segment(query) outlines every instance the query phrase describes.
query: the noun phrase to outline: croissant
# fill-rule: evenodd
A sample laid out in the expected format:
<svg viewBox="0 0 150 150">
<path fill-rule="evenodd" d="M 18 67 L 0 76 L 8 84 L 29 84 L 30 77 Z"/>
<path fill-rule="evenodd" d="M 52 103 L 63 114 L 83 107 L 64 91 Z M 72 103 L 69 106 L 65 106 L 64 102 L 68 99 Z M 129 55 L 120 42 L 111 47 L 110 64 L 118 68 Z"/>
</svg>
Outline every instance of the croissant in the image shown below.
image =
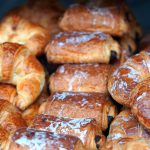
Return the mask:
<svg viewBox="0 0 150 150">
<path fill-rule="evenodd" d="M 101 130 L 94 119 L 86 118 L 81 119 L 81 118 L 72 119 L 70 118 L 64 118 L 52 116 L 44 115 L 38 115 L 40 116 L 36 116 L 31 126 L 30 127 L 35 129 L 44 131 L 53 132 L 60 134 L 66 134 L 78 137 L 82 142 L 84 145 L 86 149 L 95 149 L 95 150 L 103 145 L 105 141 L 105 137 L 103 136 L 102 135 Z"/>
<path fill-rule="evenodd" d="M 17 130 L 12 137 L 9 142 L 8 150 L 40 150 L 38 149 L 47 150 L 58 150 L 62 149 L 67 150 L 85 150 L 81 141 L 76 137 L 68 135 L 58 134 L 50 132 L 39 131 L 37 130 L 27 128 L 24 128 Z"/>
<path fill-rule="evenodd" d="M 18 44 L 12 43 L 2 43 L 4 44 L 0 44 L 0 59 L 1 65 L 0 70 L 1 72 L 0 81 L 6 83 L 10 83 L 14 85 L 16 85 L 16 89 L 17 91 L 15 96 L 14 91 L 11 95 L 15 97 L 10 97 L 10 102 L 14 105 L 23 110 L 28 107 L 31 103 L 33 103 L 40 94 L 43 88 L 45 80 L 45 73 L 43 68 L 39 61 L 33 56 L 30 53 L 27 48 Z"/>
<path fill-rule="evenodd" d="M 34 118 L 38 113 L 40 105 L 44 102 L 46 101 L 49 96 L 47 89 L 47 86 L 46 81 L 43 89 L 41 93 L 35 102 L 28 107 L 27 109 L 22 112 L 22 116 L 27 123 L 28 125 L 29 126 L 32 122 Z"/>
<path fill-rule="evenodd" d="M 0 26 L 0 32 L 1 34 L 0 43 L 9 42 L 17 43 L 25 45 L 32 54 L 38 56 L 44 53 L 44 49 L 49 40 L 50 37 L 48 31 L 44 28 L 38 25 L 32 23 L 27 20 L 20 17 L 16 15 L 8 15 L 1 21 Z"/>
<path fill-rule="evenodd" d="M 98 124 L 98 125 L 102 130 L 106 130 L 108 127 L 108 126 L 117 113 L 117 111 L 115 105 L 110 101 L 109 97 L 104 94 L 96 93 L 83 93 L 65 92 L 56 92 L 51 95 L 46 102 L 41 105 L 39 109 L 39 114 L 43 114 L 55 116 L 60 117 L 79 118 L 92 118 L 96 120 Z"/>
<path fill-rule="evenodd" d="M 0 149 L 2 150 L 4 147 L 8 139 L 9 135 L 7 131 L 0 125 Z"/>
<path fill-rule="evenodd" d="M 109 134 L 107 138 L 107 141 L 105 145 L 102 149 L 103 150 L 130 150 L 130 149 L 132 150 L 136 148 L 137 149 L 142 150 L 140 149 L 146 150 L 146 148 L 150 148 L 150 140 L 149 142 L 150 135 L 148 131 L 139 123 L 129 109 L 121 111 L 118 116 L 116 116 L 112 123 L 111 122 Z"/>
<path fill-rule="evenodd" d="M 119 59 L 120 55 L 120 49 L 119 44 L 108 35 L 104 33 L 100 32 L 61 32 L 57 34 L 56 34 L 49 44 L 47 45 L 46 49 L 47 59 L 49 62 L 61 64 L 59 63 L 108 63 L 112 61 L 114 59 Z"/>
<path fill-rule="evenodd" d="M 129 32 L 129 29 L 130 25 L 127 17 L 129 17 L 125 15 L 126 10 L 124 6 L 124 3 L 117 3 L 109 5 L 110 4 L 106 5 L 105 3 L 98 6 L 96 5 L 86 5 L 76 4 L 72 5 L 67 9 L 59 23 L 60 28 L 61 28 L 66 31 L 100 31 L 116 36 L 121 36 Z"/>
<path fill-rule="evenodd" d="M 137 118 L 146 128 L 150 129 L 150 125 L 149 116 L 148 114 L 150 106 L 149 105 L 149 79 L 150 71 L 149 73 L 150 67 L 150 60 L 149 62 L 150 57 L 150 53 L 144 51 L 130 58 L 111 75 L 108 84 L 108 89 L 111 95 L 117 102 L 126 106 L 130 107 L 133 113 Z"/>
<path fill-rule="evenodd" d="M 0 125 L 7 131 L 8 131 L 9 134 L 14 132 L 17 128 L 26 127 L 26 124 L 22 117 L 21 112 L 18 112 L 20 111 L 16 109 L 12 104 L 5 100 L 0 100 Z"/>
<path fill-rule="evenodd" d="M 16 90 L 15 86 L 8 84 L 0 83 L 0 100 L 6 100 L 10 102 L 12 102 L 17 93 L 16 94 Z"/>
<path fill-rule="evenodd" d="M 50 77 L 49 80 L 49 88 L 51 92 L 65 91 L 80 92 L 91 92 L 108 93 L 107 87 L 108 77 L 111 72 L 111 68 L 113 68 L 109 65 L 103 64 L 68 64 L 60 66 Z"/>
<path fill-rule="evenodd" d="M 132 139 L 134 138 L 122 138 L 118 140 L 116 140 L 112 143 L 107 143 L 106 142 L 107 146 L 105 146 L 100 150 L 149 150 L 150 148 L 150 143 L 149 139 L 137 138 Z"/>
<path fill-rule="evenodd" d="M 63 10 L 57 2 L 53 0 L 43 0 L 45 1 L 39 0 L 35 0 L 33 1 L 29 0 L 27 4 L 24 5 L 14 9 L 9 12 L 10 15 L 17 15 L 30 21 L 36 24 L 38 24 L 42 26 L 47 29 L 50 34 L 54 34 L 59 32 L 60 30 L 60 28 L 58 26 L 58 22 L 59 18 L 63 12 Z"/>
<path fill-rule="evenodd" d="M 149 99 L 150 95 L 149 92 L 150 94 L 150 78 L 148 78 L 148 79 L 141 82 L 133 89 L 130 95 L 130 98 L 132 102 L 132 107 L 131 109 L 133 114 L 137 117 L 138 121 L 148 129 L 150 129 L 150 119 L 149 115 L 150 107 L 150 103 Z"/>
</svg>

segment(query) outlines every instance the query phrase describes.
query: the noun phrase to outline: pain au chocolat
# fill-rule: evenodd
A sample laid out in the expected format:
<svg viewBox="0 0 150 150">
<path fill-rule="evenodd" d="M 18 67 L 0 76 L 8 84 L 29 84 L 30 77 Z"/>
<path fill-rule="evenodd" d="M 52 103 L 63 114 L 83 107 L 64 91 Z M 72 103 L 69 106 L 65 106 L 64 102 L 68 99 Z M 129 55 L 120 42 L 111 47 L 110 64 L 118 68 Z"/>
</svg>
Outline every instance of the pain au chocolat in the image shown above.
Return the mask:
<svg viewBox="0 0 150 150">
<path fill-rule="evenodd" d="M 115 106 L 111 101 L 107 95 L 98 93 L 83 93 L 65 92 L 55 92 L 57 93 L 53 93 L 46 102 L 41 105 L 39 109 L 39 114 L 43 114 L 55 116 L 60 117 L 79 118 L 91 118 L 95 119 L 98 124 L 98 125 L 102 130 L 106 130 L 107 129 L 109 125 L 111 120 L 116 116 L 117 112 L 117 110 Z"/>
<path fill-rule="evenodd" d="M 78 92 L 93 92 L 104 93 L 108 93 L 107 87 L 108 79 L 108 78 L 112 71 L 112 66 L 105 64 L 66 64 L 61 66 L 50 76 L 49 81 L 49 88 L 52 93 L 55 92 L 67 91 Z"/>
<path fill-rule="evenodd" d="M 105 142 L 105 137 L 102 135 L 100 127 L 98 125 L 94 119 L 86 118 L 73 118 L 63 117 L 65 118 L 53 116 L 47 115 L 39 115 L 37 116 L 36 116 L 31 126 L 30 127 L 35 129 L 43 131 L 52 132 L 59 134 L 66 134 L 78 137 L 82 142 L 84 145 L 86 149 L 95 150 L 98 148 L 102 147 Z"/>
<path fill-rule="evenodd" d="M 8 146 L 8 150 L 36 150 L 40 149 L 47 150 L 58 150 L 62 149 L 71 150 L 85 150 L 81 141 L 76 137 L 68 135 L 58 134 L 50 132 L 46 132 L 33 129 L 27 128 L 21 128 L 23 129 L 18 129 L 9 140 L 8 143 L 7 148 Z"/>
<path fill-rule="evenodd" d="M 113 40 L 113 39 L 110 35 L 100 32 L 61 32 L 57 34 L 56 34 L 47 46 L 45 52 L 46 50 L 47 59 L 49 62 L 54 63 L 60 64 L 63 63 L 109 63 L 114 59 L 119 59 L 120 57 L 120 47 L 117 41 Z"/>
</svg>

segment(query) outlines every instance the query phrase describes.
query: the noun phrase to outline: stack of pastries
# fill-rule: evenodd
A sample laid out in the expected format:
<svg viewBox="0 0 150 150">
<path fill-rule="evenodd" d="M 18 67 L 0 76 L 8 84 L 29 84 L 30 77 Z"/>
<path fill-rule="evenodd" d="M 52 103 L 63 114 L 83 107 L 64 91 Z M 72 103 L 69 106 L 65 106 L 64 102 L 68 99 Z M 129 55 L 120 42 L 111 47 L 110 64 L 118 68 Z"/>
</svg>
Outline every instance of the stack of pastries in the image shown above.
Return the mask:
<svg viewBox="0 0 150 150">
<path fill-rule="evenodd" d="M 125 1 L 121 0 L 76 0 L 77 3 L 72 5 L 65 9 L 60 3 L 53 0 L 30 0 L 25 4 L 18 8 L 12 10 L 0 21 L 0 122 L 0 149 L 3 150 L 95 150 L 132 150 L 137 149 L 142 150 L 146 150 L 150 149 L 150 135 L 149 131 L 150 127 L 150 105 L 149 101 L 150 79 L 150 55 L 149 51 L 150 45 L 150 35 L 145 36 L 139 43 L 142 36 L 142 30 Z"/>
</svg>

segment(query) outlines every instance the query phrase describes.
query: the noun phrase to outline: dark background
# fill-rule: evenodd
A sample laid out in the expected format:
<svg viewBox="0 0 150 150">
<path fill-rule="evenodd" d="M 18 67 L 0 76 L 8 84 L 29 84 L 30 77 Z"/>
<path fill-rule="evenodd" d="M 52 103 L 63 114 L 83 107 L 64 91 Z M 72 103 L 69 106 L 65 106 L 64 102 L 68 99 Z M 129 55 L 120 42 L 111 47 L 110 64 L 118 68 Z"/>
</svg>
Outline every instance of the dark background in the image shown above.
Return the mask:
<svg viewBox="0 0 150 150">
<path fill-rule="evenodd" d="M 127 1 L 129 5 L 132 9 L 134 14 L 136 17 L 138 21 L 141 25 L 143 28 L 145 33 L 148 33 L 146 32 L 150 31 L 150 0 L 127 0 Z M 15 7 L 21 5 L 27 1 L 25 0 L 0 0 L 0 18 L 2 18 L 9 9 L 10 11 L 10 9 Z M 62 5 L 66 6 L 72 3 L 75 0 L 59 0 L 64 4 Z"/>
</svg>

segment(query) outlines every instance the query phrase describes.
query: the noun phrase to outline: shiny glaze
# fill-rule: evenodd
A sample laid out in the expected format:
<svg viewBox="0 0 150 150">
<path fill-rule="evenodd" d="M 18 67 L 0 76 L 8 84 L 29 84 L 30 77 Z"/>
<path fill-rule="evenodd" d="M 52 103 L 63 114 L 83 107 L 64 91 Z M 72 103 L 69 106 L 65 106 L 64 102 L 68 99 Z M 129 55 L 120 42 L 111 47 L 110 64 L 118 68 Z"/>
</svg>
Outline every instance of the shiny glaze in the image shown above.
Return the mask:
<svg viewBox="0 0 150 150">
<path fill-rule="evenodd" d="M 28 49 L 25 50 L 29 51 L 32 54 L 38 56 L 43 54 L 44 53 L 44 49 L 49 40 L 50 36 L 46 29 L 42 27 L 37 24 L 33 24 L 33 23 L 27 20 L 22 18 L 17 15 L 14 15 L 10 14 L 12 15 L 7 15 L 3 20 L 0 25 L 0 30 L 1 36 L 0 43 L 9 42 L 21 44 L 25 45 Z"/>
<path fill-rule="evenodd" d="M 138 54 L 137 54 L 129 59 L 113 73 L 109 80 L 108 85 L 108 89 L 111 95 L 117 102 L 127 106 L 129 106 L 133 103 L 132 102 L 130 99 L 130 94 L 137 84 L 144 80 L 148 78 L 150 73 L 149 74 L 150 68 L 150 63 L 149 59 L 150 57 L 150 53 L 146 52 L 142 52 Z"/>
<path fill-rule="evenodd" d="M 7 84 L 5 84 L 1 83 L 0 86 L 0 99 L 6 100 L 10 102 L 13 102 L 14 98 L 16 95 L 16 89 L 13 85 Z"/>
<path fill-rule="evenodd" d="M 7 140 L 8 136 L 8 132 L 0 125 L 0 146 L 1 148 L 1 144 L 6 140 Z"/>
<path fill-rule="evenodd" d="M 53 43 L 58 41 L 58 45 L 61 46 L 65 45 L 66 44 L 74 44 L 72 45 L 78 44 L 76 45 L 87 42 L 94 39 L 101 40 L 103 41 L 108 39 L 109 38 L 111 37 L 109 35 L 102 32 L 91 32 L 93 33 L 89 32 L 59 32 L 59 33 L 55 35 L 52 41 L 52 45 Z"/>
<path fill-rule="evenodd" d="M 107 89 L 107 85 L 108 77 L 111 72 L 112 69 L 110 65 L 102 64 L 65 64 L 67 65 L 63 65 L 58 68 L 55 73 L 52 74 L 49 79 L 50 83 L 49 87 L 50 87 L 51 92 L 65 91 L 78 92 L 91 92 L 108 93 Z"/>
<path fill-rule="evenodd" d="M 9 102 L 4 100 L 0 100 L 0 124 L 4 129 L 5 130 L 10 134 L 14 132 L 17 129 L 22 127 L 26 127 L 26 123 L 23 119 L 21 113 L 22 112 L 18 112 L 20 111 L 10 103 Z"/>
<path fill-rule="evenodd" d="M 94 141 L 95 136 L 99 134 L 101 132 L 97 125 L 95 120 L 93 119 L 84 118 L 76 119 L 78 118 L 73 119 L 65 117 L 65 118 L 58 117 L 46 115 L 40 115 L 35 118 L 31 127 L 39 130 L 52 132 L 62 134 L 66 134 L 74 136 L 77 136 L 84 144 L 85 145 L 90 141 L 91 143 L 92 139 Z M 91 145 L 87 145 L 88 148 Z M 90 133 L 93 132 L 93 134 Z M 96 148 L 96 143 L 95 146 Z"/>
<path fill-rule="evenodd" d="M 56 133 L 40 131 L 33 129 L 26 128 L 22 128 L 22 129 L 17 130 L 13 136 L 12 137 L 11 142 L 9 148 L 9 150 L 15 150 L 15 149 L 19 150 L 23 149 L 24 150 L 41 150 L 39 149 L 48 150 L 63 150 L 61 149 L 68 150 L 75 150 L 75 147 L 77 147 L 79 140 L 78 138 L 72 136 L 60 134 L 56 134 Z M 79 149 L 81 148 L 79 147 L 78 147 Z"/>
<path fill-rule="evenodd" d="M 129 30 L 129 25 L 128 21 L 125 16 L 126 9 L 125 8 L 124 3 L 114 4 L 116 5 L 113 4 L 109 5 L 111 4 L 105 5 L 106 4 L 94 5 L 89 4 L 87 5 L 82 5 L 76 4 L 69 7 L 66 11 L 64 15 L 59 24 L 62 29 L 68 31 L 102 31 L 108 33 L 112 35 L 122 35 L 123 33 L 127 33 Z M 72 23 L 71 21 L 72 19 Z"/>
<path fill-rule="evenodd" d="M 9 84 L 16 85 L 16 96 L 14 93 L 14 97 L 10 99 L 11 103 L 19 108 L 23 110 L 33 103 L 40 94 L 43 88 L 45 80 L 45 73 L 43 67 L 36 57 L 32 55 L 31 54 L 25 46 L 14 43 L 10 43 L 8 42 L 6 43 L 0 44 L 0 54 L 1 52 L 0 61 L 0 82 Z"/>
<path fill-rule="evenodd" d="M 103 150 L 132 150 L 136 149 L 141 150 L 148 150 L 150 147 L 150 142 L 149 137 L 150 139 L 150 135 L 149 131 L 144 128 L 137 120 L 134 116 L 129 109 L 124 109 L 126 110 L 121 111 L 118 116 L 114 119 L 110 127 L 109 135 L 108 135 L 106 144 L 105 145 L 102 149 Z"/>
<path fill-rule="evenodd" d="M 148 130 L 145 129 L 137 120 L 131 112 L 131 111 L 127 109 L 128 110 L 124 110 L 117 116 L 116 117 L 113 121 L 110 127 L 110 133 L 109 131 L 108 141 L 113 140 L 111 141 L 115 140 L 118 140 L 122 138 L 144 138 L 148 139 L 150 138 L 150 134 L 149 134 Z"/>
<path fill-rule="evenodd" d="M 101 32 L 60 32 L 54 36 L 46 48 L 47 56 L 47 58 L 49 62 L 58 63 L 84 63 L 109 63 L 111 56 L 111 51 L 112 51 L 116 52 L 116 56 L 118 60 L 120 53 L 120 47 L 118 43 L 114 40 L 113 40 L 111 36 Z"/>
<path fill-rule="evenodd" d="M 62 6 L 58 6 L 60 5 L 55 1 L 50 0 L 52 1 L 45 0 L 43 1 L 40 0 L 36 1 L 30 1 L 22 6 L 16 9 L 15 7 L 11 12 L 11 14 L 13 14 L 21 16 L 21 17 L 26 19 L 36 24 L 38 24 L 47 29 L 47 32 L 50 32 L 52 34 L 59 32 L 60 30 L 58 26 L 58 20 L 59 18 L 62 14 L 63 13 Z"/>
<path fill-rule="evenodd" d="M 64 92 L 56 92 L 51 95 L 46 103 L 40 106 L 39 112 L 44 114 L 51 115 L 59 117 L 81 118 L 92 118 L 96 119 L 96 120 L 100 127 L 101 127 L 105 124 L 106 126 L 103 128 L 107 128 L 108 123 L 107 116 L 111 107 L 113 107 L 112 110 L 113 112 L 112 117 L 114 117 L 116 110 L 116 109 L 113 105 L 109 99 L 110 98 L 106 95 L 98 93 L 82 93 Z"/>
<path fill-rule="evenodd" d="M 150 78 L 146 79 L 148 80 L 144 80 L 144 81 L 139 83 L 134 89 L 131 94 L 131 99 L 133 103 L 132 108 L 131 107 L 132 112 L 137 118 L 139 122 L 147 128 L 150 129 Z"/>
</svg>

